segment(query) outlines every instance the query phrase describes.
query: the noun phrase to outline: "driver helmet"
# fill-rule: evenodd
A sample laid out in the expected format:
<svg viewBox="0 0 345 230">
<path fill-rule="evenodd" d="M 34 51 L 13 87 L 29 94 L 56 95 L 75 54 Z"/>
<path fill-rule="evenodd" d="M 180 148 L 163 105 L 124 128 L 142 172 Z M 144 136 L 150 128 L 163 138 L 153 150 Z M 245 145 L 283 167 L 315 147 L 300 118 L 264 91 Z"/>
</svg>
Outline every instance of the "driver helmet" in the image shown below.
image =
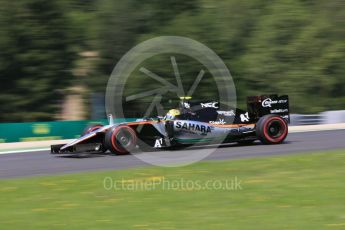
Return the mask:
<svg viewBox="0 0 345 230">
<path fill-rule="evenodd" d="M 165 117 L 166 120 L 171 120 L 175 119 L 175 117 L 181 114 L 179 110 L 177 109 L 173 109 L 169 110 Z"/>
</svg>

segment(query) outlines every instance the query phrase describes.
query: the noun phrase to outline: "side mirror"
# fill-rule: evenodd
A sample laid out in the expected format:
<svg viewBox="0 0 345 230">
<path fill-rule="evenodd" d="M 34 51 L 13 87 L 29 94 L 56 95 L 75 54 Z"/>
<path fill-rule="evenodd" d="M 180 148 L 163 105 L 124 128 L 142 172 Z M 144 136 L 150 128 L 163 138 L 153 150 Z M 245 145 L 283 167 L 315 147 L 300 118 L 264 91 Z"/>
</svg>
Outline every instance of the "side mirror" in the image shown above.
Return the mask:
<svg viewBox="0 0 345 230">
<path fill-rule="evenodd" d="M 114 125 L 114 121 L 113 116 L 112 114 L 108 114 L 108 121 L 109 125 Z"/>
</svg>

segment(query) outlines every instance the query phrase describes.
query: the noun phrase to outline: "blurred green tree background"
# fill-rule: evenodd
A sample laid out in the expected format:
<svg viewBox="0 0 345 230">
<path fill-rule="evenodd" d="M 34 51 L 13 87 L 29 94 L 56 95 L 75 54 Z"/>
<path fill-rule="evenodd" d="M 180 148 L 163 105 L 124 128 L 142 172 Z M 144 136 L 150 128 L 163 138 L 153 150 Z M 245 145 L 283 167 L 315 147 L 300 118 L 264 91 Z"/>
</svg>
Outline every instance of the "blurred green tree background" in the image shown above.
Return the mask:
<svg viewBox="0 0 345 230">
<path fill-rule="evenodd" d="M 341 0 L 228 0 L 221 1 L 209 0 L 168 0 L 164 1 L 154 0 L 141 1 L 137 0 L 50 0 L 22 0 L 10 1 L 0 0 L 0 121 L 20 121 L 55 120 L 69 87 L 80 84 L 88 90 L 82 92 L 85 98 L 96 92 L 104 93 L 107 81 L 117 61 L 133 46 L 146 39 L 164 35 L 185 36 L 201 42 L 211 48 L 224 60 L 231 72 L 236 85 L 239 104 L 244 106 L 246 96 L 272 93 L 289 94 L 291 99 L 291 108 L 293 113 L 314 113 L 328 110 L 345 109 L 345 33 L 345 2 Z M 189 82 L 193 80 L 198 70 L 196 66 L 183 58 L 177 60 L 181 66 L 183 77 Z M 174 81 L 170 64 L 163 65 L 159 57 L 150 64 L 151 69 Z M 143 78 L 135 77 L 129 82 L 127 93 L 143 92 L 148 87 Z M 129 110 L 137 110 L 151 100 L 147 98 L 127 106 Z M 209 98 L 213 94 L 205 90 L 198 90 L 198 97 Z M 92 52 L 93 59 L 88 59 L 83 54 Z"/>
</svg>

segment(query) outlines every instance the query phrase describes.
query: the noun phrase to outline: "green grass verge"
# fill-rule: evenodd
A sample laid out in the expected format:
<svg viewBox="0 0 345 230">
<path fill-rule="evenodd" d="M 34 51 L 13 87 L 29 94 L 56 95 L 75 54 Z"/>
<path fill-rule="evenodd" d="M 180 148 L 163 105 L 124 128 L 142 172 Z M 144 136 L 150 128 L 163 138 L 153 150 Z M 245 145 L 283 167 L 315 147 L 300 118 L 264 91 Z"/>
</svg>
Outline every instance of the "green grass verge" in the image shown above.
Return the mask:
<svg viewBox="0 0 345 230">
<path fill-rule="evenodd" d="M 201 162 L 187 167 L 177 168 L 159 168 L 155 167 L 127 170 L 19 179 L 0 180 L 0 229 L 7 229 L 155 229 L 310 229 L 345 229 L 345 150 L 318 153 L 227 161 Z M 242 189 L 209 189 L 203 190 L 195 184 L 204 185 L 208 180 L 224 182 L 234 180 L 234 178 L 241 182 Z M 103 185 L 105 176 L 120 181 L 124 179 L 127 190 L 120 190 L 121 182 L 118 186 L 119 190 L 106 190 Z M 129 191 L 134 182 L 140 185 L 147 184 L 147 191 L 141 189 Z M 184 188 L 175 183 L 183 179 Z M 190 180 L 194 182 L 194 188 L 191 188 Z"/>
</svg>

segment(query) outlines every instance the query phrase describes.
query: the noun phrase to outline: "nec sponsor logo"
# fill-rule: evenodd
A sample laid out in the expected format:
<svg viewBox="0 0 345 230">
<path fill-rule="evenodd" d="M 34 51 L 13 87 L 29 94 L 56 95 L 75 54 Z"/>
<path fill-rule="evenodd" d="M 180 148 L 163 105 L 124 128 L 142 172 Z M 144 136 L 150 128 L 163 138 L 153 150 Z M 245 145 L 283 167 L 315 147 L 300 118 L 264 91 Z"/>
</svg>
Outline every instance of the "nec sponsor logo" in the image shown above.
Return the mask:
<svg viewBox="0 0 345 230">
<path fill-rule="evenodd" d="M 197 131 L 203 133 L 210 133 L 211 131 L 211 127 L 209 126 L 202 125 L 191 123 L 186 122 L 182 122 L 178 121 L 177 123 L 176 121 L 176 128 L 178 129 L 182 129 L 190 131 Z"/>
<path fill-rule="evenodd" d="M 200 103 L 202 108 L 218 108 L 218 102 L 210 102 L 208 103 Z"/>
<path fill-rule="evenodd" d="M 287 100 L 273 100 L 270 98 L 268 98 L 262 101 L 262 107 L 272 107 L 272 105 L 278 104 L 287 103 Z"/>
</svg>

